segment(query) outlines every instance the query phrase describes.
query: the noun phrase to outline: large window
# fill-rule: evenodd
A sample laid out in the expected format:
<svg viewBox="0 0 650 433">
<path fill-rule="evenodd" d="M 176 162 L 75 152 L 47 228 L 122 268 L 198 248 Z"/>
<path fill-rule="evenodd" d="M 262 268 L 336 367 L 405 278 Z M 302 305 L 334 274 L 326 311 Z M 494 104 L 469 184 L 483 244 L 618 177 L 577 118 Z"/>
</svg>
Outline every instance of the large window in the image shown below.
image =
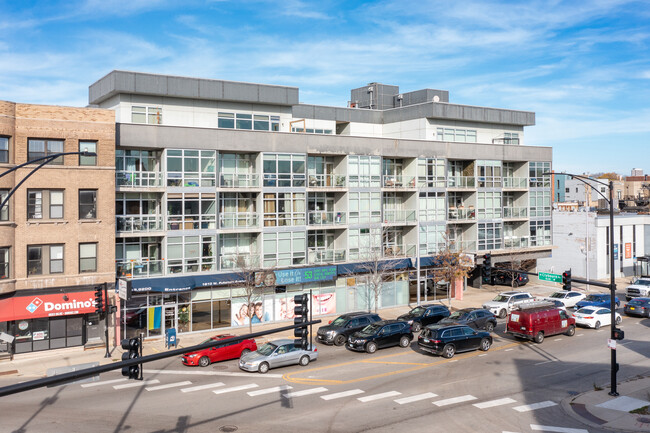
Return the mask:
<svg viewBox="0 0 650 433">
<path fill-rule="evenodd" d="M 306 176 L 306 158 L 304 154 L 264 154 L 263 161 L 264 187 L 304 187 Z"/>
<path fill-rule="evenodd" d="M 168 273 L 193 273 L 203 271 L 216 271 L 216 236 L 177 236 L 177 237 L 167 237 L 167 269 Z"/>
<path fill-rule="evenodd" d="M 79 273 L 90 272 L 97 272 L 97 243 L 79 243 Z"/>
<path fill-rule="evenodd" d="M 263 243 L 264 263 L 264 267 L 277 267 L 306 264 L 306 234 L 303 230 L 295 232 L 264 233 Z"/>
<path fill-rule="evenodd" d="M 3 206 L 0 210 L 0 221 L 8 221 L 9 219 L 9 200 L 6 205 Z M 8 195 L 9 191 L 8 189 L 0 189 L 0 204 L 5 200 Z"/>
<path fill-rule="evenodd" d="M 169 193 L 167 201 L 167 224 L 168 230 L 186 230 L 209 229 L 216 229 L 216 194 L 212 193 L 191 194 L 189 193 L 182 194 L 176 193 Z"/>
<path fill-rule="evenodd" d="M 551 199 L 550 201 L 551 194 L 550 190 L 546 190 L 540 191 L 531 190 L 529 193 L 530 203 L 530 217 L 536 217 L 551 216 Z"/>
<path fill-rule="evenodd" d="M 443 248 L 445 247 L 445 237 L 446 225 L 421 225 L 419 228 L 419 241 L 420 255 L 423 256 L 435 255 Z"/>
<path fill-rule="evenodd" d="M 501 161 L 476 161 L 477 165 L 478 187 L 497 188 L 501 187 L 502 181 Z"/>
<path fill-rule="evenodd" d="M 64 194 L 63 190 L 33 190 L 29 189 L 27 193 L 27 213 L 28 219 L 61 219 L 64 215 Z"/>
<path fill-rule="evenodd" d="M 8 163 L 9 161 L 9 137 L 0 136 L 0 163 Z"/>
<path fill-rule="evenodd" d="M 162 179 L 159 167 L 160 154 L 157 152 L 146 150 L 128 150 L 118 149 L 115 151 L 116 161 L 116 186 L 136 187 L 145 186 L 162 186 L 161 179 Z"/>
<path fill-rule="evenodd" d="M 280 120 L 279 116 L 255 114 L 224 112 L 218 112 L 218 128 L 266 131 L 279 131 Z"/>
<path fill-rule="evenodd" d="M 422 221 L 445 221 L 445 194 L 441 192 L 421 192 L 419 195 L 419 219 Z"/>
<path fill-rule="evenodd" d="M 62 273 L 64 269 L 64 245 L 33 245 L 27 247 L 27 271 L 28 275 L 37 275 Z"/>
<path fill-rule="evenodd" d="M 79 189 L 79 219 L 95 219 L 97 212 L 97 190 L 91 190 Z"/>
<path fill-rule="evenodd" d="M 357 229 L 348 229 L 348 238 L 349 256 L 350 260 L 373 260 L 382 257 L 382 238 L 381 234 L 382 232 L 380 228 L 361 228 Z"/>
<path fill-rule="evenodd" d="M 264 193 L 264 226 L 290 226 L 305 225 L 305 193 Z"/>
<path fill-rule="evenodd" d="M 85 151 L 89 152 L 96 153 L 97 149 L 97 141 L 83 141 L 79 140 L 79 152 L 85 152 Z M 79 166 L 97 166 L 97 156 L 89 156 L 79 155 Z"/>
<path fill-rule="evenodd" d="M 64 140 L 40 139 L 28 139 L 28 161 L 31 161 L 40 158 L 58 153 L 62 153 L 64 148 Z M 61 165 L 63 164 L 63 157 L 61 156 L 48 163 L 50 164 Z"/>
<path fill-rule="evenodd" d="M 256 194 L 248 193 L 220 193 L 219 214 L 220 228 L 225 228 L 246 227 L 257 226 L 258 223 L 255 202 L 255 198 Z"/>
<path fill-rule="evenodd" d="M 550 172 L 550 162 L 529 162 L 529 183 L 530 187 L 543 187 L 550 188 L 551 184 L 550 175 L 544 176 L 542 174 Z"/>
<path fill-rule="evenodd" d="M 468 129 L 441 128 L 437 128 L 436 135 L 436 139 L 440 141 L 455 142 L 462 142 L 473 143 L 477 142 L 477 131 Z"/>
<path fill-rule="evenodd" d="M 501 192 L 479 192 L 477 201 L 478 219 L 481 220 L 502 218 L 502 197 Z"/>
<path fill-rule="evenodd" d="M 10 247 L 0 247 L 0 279 L 5 279 L 10 278 Z"/>
<path fill-rule="evenodd" d="M 132 123 L 158 124 L 162 124 L 162 108 L 154 106 L 132 106 Z"/>
<path fill-rule="evenodd" d="M 209 187 L 216 186 L 216 152 L 203 150 L 177 150 L 169 149 L 166 154 L 167 180 L 167 186 L 186 187 Z"/>
<path fill-rule="evenodd" d="M 219 156 L 219 164 L 220 186 L 225 187 L 255 187 L 259 186 L 257 173 L 255 173 L 254 160 L 254 154 L 221 153 Z"/>
<path fill-rule="evenodd" d="M 352 187 L 381 187 L 381 173 L 382 169 L 381 162 L 381 158 L 377 156 L 360 156 L 352 155 L 348 157 L 348 164 L 349 186 Z"/>
<path fill-rule="evenodd" d="M 220 243 L 219 241 L 221 269 L 234 269 L 242 266 L 247 267 L 255 267 L 259 266 L 259 257 L 257 254 L 257 234 L 251 233 L 231 233 L 220 235 Z"/>
<path fill-rule="evenodd" d="M 422 188 L 423 187 L 429 188 L 438 187 L 443 188 L 446 186 L 445 179 L 445 173 L 446 171 L 444 159 L 428 158 L 418 158 L 418 187 Z"/>
<path fill-rule="evenodd" d="M 552 240 L 551 235 L 551 220 L 542 220 L 540 221 L 530 221 L 530 246 L 536 246 L 551 245 Z M 610 233 L 607 230 L 606 233 Z"/>
<path fill-rule="evenodd" d="M 500 249 L 502 246 L 502 223 L 478 223 L 478 250 L 487 250 Z"/>
<path fill-rule="evenodd" d="M 349 224 L 360 224 L 377 222 L 381 222 L 381 193 L 377 192 L 351 192 L 349 195 Z"/>
</svg>

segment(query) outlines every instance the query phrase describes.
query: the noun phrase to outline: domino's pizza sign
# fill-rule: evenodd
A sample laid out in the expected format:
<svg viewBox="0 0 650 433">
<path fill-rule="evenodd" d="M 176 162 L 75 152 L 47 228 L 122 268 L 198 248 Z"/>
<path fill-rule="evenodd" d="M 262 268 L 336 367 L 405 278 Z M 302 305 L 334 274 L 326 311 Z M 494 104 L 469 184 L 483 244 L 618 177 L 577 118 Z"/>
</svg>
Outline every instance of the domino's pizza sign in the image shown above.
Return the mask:
<svg viewBox="0 0 650 433">
<path fill-rule="evenodd" d="M 26 308 L 29 312 L 33 314 L 43 303 L 43 302 L 40 298 L 36 297 L 30 303 Z"/>
</svg>

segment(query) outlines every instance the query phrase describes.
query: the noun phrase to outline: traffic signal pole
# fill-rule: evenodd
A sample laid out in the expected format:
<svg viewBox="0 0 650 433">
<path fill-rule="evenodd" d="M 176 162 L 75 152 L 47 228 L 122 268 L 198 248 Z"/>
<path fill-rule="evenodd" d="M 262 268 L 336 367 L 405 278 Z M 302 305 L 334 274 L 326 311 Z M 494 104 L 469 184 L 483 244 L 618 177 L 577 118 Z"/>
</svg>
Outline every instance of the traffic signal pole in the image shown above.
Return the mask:
<svg viewBox="0 0 650 433">
<path fill-rule="evenodd" d="M 105 340 L 106 352 L 103 358 L 110 358 L 111 356 L 109 346 L 109 313 L 111 309 L 109 307 L 108 288 L 108 284 L 103 282 L 104 296 L 104 305 L 105 327 Z"/>
</svg>

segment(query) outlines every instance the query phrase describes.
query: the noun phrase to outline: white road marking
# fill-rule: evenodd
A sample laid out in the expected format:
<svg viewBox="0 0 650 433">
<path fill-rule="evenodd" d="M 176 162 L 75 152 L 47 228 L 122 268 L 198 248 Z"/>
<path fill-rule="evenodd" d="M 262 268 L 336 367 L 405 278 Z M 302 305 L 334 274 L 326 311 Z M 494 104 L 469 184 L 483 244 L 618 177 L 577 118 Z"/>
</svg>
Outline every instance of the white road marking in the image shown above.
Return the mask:
<svg viewBox="0 0 650 433">
<path fill-rule="evenodd" d="M 179 382 L 168 384 L 145 388 L 147 392 L 148 391 L 153 391 L 171 388 L 188 385 L 190 385 L 193 383 L 190 381 L 182 381 L 184 382 Z"/>
<path fill-rule="evenodd" d="M 388 392 L 382 393 L 358 398 L 358 400 L 365 403 L 366 402 L 372 401 L 394 396 L 401 395 L 401 393 L 397 391 L 390 391 Z"/>
<path fill-rule="evenodd" d="M 467 401 L 475 400 L 478 398 L 471 395 L 463 395 L 465 396 L 461 396 L 453 398 L 441 400 L 433 402 L 433 404 L 439 406 L 439 407 L 448 405 Z"/>
<path fill-rule="evenodd" d="M 120 379 L 108 380 L 89 383 L 81 384 L 81 387 L 85 388 L 90 387 L 105 385 L 115 383 L 126 381 L 129 380 L 126 378 L 122 378 Z"/>
<path fill-rule="evenodd" d="M 546 360 L 548 361 L 538 362 L 540 363 L 536 363 L 533 365 L 540 365 L 552 362 L 557 362 L 557 360 Z"/>
<path fill-rule="evenodd" d="M 493 400 L 474 404 L 472 405 L 480 409 L 490 408 L 507 404 L 516 403 L 516 400 L 509 398 L 503 398 L 501 399 Z"/>
<path fill-rule="evenodd" d="M 148 369 L 143 371 L 144 373 L 157 374 L 172 374 L 195 375 L 217 376 L 240 377 L 251 377 L 251 373 L 243 372 L 218 372 L 214 371 L 192 370 L 148 370 Z M 270 374 L 268 373 L 263 375 L 259 375 L 258 378 L 281 378 L 284 376 L 281 374 Z"/>
<path fill-rule="evenodd" d="M 487 356 L 487 354 L 479 354 L 481 355 L 477 355 L 480 357 Z"/>
<path fill-rule="evenodd" d="M 395 400 L 394 401 L 399 404 L 405 404 L 414 402 L 427 399 L 434 398 L 438 396 L 437 394 L 429 392 L 429 393 L 420 394 L 415 396 L 407 397 Z"/>
<path fill-rule="evenodd" d="M 321 396 L 321 399 L 327 400 L 331 400 L 350 396 L 360 394 L 365 392 L 365 391 L 358 389 L 352 389 L 354 390 L 345 391 L 337 393 Z"/>
<path fill-rule="evenodd" d="M 457 359 L 455 360 L 448 361 L 448 363 L 451 363 L 459 361 Z"/>
<path fill-rule="evenodd" d="M 225 386 L 223 382 L 218 382 L 210 384 L 196 386 L 187 388 L 181 389 L 181 392 L 185 393 L 208 389 L 217 387 L 221 386 Z"/>
<path fill-rule="evenodd" d="M 553 341 L 560 341 L 564 339 L 562 338 L 555 338 L 557 339 L 553 339 Z"/>
<path fill-rule="evenodd" d="M 578 334 L 575 336 L 579 336 L 577 337 L 582 336 L 585 334 L 580 333 L 582 334 Z"/>
<path fill-rule="evenodd" d="M 329 391 L 328 390 L 328 389 L 323 387 L 319 387 L 317 388 L 313 388 L 305 390 L 293 392 L 282 394 L 283 397 L 288 398 L 298 397 L 313 394 L 325 392 Z"/>
<path fill-rule="evenodd" d="M 515 349 L 511 348 L 509 349 L 504 350 L 506 351 L 511 351 Z"/>
<path fill-rule="evenodd" d="M 550 401 L 543 401 L 545 402 L 534 403 L 534 404 L 518 406 L 513 408 L 515 410 L 519 412 L 526 412 L 557 405 L 557 403 Z"/>
<path fill-rule="evenodd" d="M 288 390 L 293 389 L 293 387 L 286 385 L 281 385 L 279 386 L 273 387 L 265 389 L 247 392 L 248 396 L 256 396 L 261 395 Z"/>
<path fill-rule="evenodd" d="M 537 425 L 531 424 L 530 426 L 532 430 L 539 431 L 551 432 L 564 433 L 590 433 L 585 429 L 579 429 L 559 427 Z"/>
<path fill-rule="evenodd" d="M 256 384 L 246 384 L 248 385 L 244 385 L 227 388 L 212 391 L 213 393 L 218 394 L 222 394 L 230 392 L 238 391 L 248 389 L 255 388 L 259 386 Z"/>
<path fill-rule="evenodd" d="M 116 385 L 112 387 L 115 389 L 122 389 L 134 387 L 138 387 L 148 385 L 159 383 L 160 383 L 160 381 L 156 379 L 152 380 L 136 381 L 135 383 L 131 383 L 120 385 Z"/>
</svg>

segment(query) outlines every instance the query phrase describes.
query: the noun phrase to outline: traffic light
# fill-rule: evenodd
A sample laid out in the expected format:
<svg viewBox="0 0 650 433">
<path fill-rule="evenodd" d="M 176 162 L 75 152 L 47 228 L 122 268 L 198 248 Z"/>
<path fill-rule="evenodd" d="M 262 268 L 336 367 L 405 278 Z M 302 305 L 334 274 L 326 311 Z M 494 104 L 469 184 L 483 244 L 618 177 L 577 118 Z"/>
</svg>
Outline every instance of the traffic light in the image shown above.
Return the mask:
<svg viewBox="0 0 650 433">
<path fill-rule="evenodd" d="M 487 253 L 483 256 L 483 261 L 482 274 L 484 281 L 488 283 L 492 283 L 492 269 L 491 254 Z"/>
<path fill-rule="evenodd" d="M 563 287 L 562 285 L 563 290 L 570 291 L 571 291 L 571 281 L 572 283 L 571 274 L 571 270 L 568 270 L 562 273 L 562 279 Z"/>
<path fill-rule="evenodd" d="M 95 288 L 95 309 L 96 313 L 101 315 L 103 311 L 104 307 L 103 302 L 103 286 L 99 286 Z"/>
<path fill-rule="evenodd" d="M 308 320 L 309 306 L 308 308 L 309 296 L 306 294 L 294 296 L 294 324 L 296 325 L 305 324 Z M 302 327 L 294 329 L 294 335 L 296 338 L 294 342 L 295 347 L 305 350 L 309 350 L 308 333 L 307 325 Z"/>
<path fill-rule="evenodd" d="M 142 347 L 140 337 L 125 339 L 121 340 L 121 347 L 125 350 L 129 351 L 122 354 L 122 362 L 140 357 Z M 129 379 L 142 380 L 142 364 L 137 364 L 122 368 L 122 375 L 128 377 Z"/>
<path fill-rule="evenodd" d="M 613 334 L 613 339 L 616 340 L 623 340 L 624 338 L 624 331 L 618 328 L 615 328 Z"/>
</svg>

